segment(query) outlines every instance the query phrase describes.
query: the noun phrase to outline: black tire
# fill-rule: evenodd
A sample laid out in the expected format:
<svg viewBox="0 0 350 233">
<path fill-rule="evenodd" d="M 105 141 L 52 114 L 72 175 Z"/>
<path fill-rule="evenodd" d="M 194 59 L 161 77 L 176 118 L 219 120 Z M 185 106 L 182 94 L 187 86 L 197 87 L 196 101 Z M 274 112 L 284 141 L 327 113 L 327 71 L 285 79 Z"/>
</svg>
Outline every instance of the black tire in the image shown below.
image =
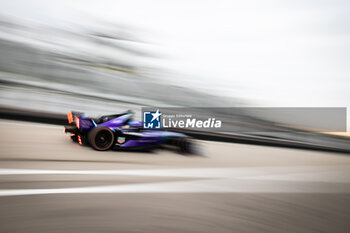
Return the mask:
<svg viewBox="0 0 350 233">
<path fill-rule="evenodd" d="M 102 151 L 106 151 L 110 149 L 111 149 L 114 144 L 115 140 L 114 132 L 112 130 L 107 127 L 97 127 L 90 131 L 88 138 L 90 144 L 95 150 Z"/>
</svg>

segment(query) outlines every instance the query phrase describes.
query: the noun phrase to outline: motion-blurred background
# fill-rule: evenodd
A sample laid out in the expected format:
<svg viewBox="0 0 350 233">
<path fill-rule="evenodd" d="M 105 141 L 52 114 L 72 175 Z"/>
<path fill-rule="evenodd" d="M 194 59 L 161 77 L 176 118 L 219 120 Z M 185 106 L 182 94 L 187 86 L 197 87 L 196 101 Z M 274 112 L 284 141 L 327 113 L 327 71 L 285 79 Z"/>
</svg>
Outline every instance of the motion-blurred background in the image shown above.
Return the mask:
<svg viewBox="0 0 350 233">
<path fill-rule="evenodd" d="M 248 232 L 274 233 L 350 232 L 350 162 L 349 123 L 350 91 L 350 1 L 336 0 L 240 0 L 7 0 L 0 0 L 0 232 L 90 233 L 103 232 L 163 233 L 184 232 L 216 233 Z M 205 119 L 212 117 L 223 120 L 225 127 L 217 132 L 185 131 L 194 141 L 203 153 L 199 156 L 184 156 L 172 150 L 156 150 L 151 153 L 123 151 L 109 151 L 101 152 L 73 143 L 62 131 L 66 112 L 73 110 L 86 113 L 92 116 L 133 110 L 140 121 L 142 107 L 154 107 L 166 113 L 165 108 L 187 114 L 194 112 Z M 309 123 L 324 122 L 314 129 Z M 309 107 L 295 111 L 291 107 Z"/>
<path fill-rule="evenodd" d="M 94 115 L 120 112 L 129 109 L 134 110 L 140 119 L 141 106 L 196 107 L 349 107 L 349 37 L 349 3 L 341 1 L 272 1 L 264 2 L 253 0 L 240 2 L 234 1 L 178 1 L 174 2 L 157 0 L 145 1 L 47 1 L 35 0 L 27 1 L 1 1 L 0 18 L 0 55 L 1 107 L 60 113 L 77 110 Z M 233 122 L 248 122 L 253 129 L 264 124 L 272 124 L 241 116 L 252 115 L 255 119 L 260 117 L 250 113 L 230 112 L 220 116 Z M 269 132 L 280 128 L 274 122 L 292 125 L 275 118 L 268 119 L 273 125 Z M 277 135 L 285 138 L 291 135 Z M 312 127 L 303 126 L 308 130 Z"/>
</svg>

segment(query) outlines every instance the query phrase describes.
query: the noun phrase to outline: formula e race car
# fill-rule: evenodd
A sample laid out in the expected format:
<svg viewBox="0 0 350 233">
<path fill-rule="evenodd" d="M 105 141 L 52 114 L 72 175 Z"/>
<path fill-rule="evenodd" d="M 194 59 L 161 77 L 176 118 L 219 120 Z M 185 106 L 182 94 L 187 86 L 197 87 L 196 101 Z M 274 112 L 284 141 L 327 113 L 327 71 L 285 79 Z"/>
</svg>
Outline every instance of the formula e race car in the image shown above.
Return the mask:
<svg viewBox="0 0 350 233">
<path fill-rule="evenodd" d="M 89 118 L 85 114 L 71 111 L 67 115 L 69 126 L 65 126 L 64 133 L 70 133 L 73 141 L 83 145 L 89 145 L 99 151 L 106 151 L 110 149 L 125 150 L 150 150 L 156 148 L 169 146 L 175 148 L 180 152 L 186 154 L 196 154 L 193 142 L 190 137 L 186 136 L 185 134 L 162 130 L 143 129 L 141 121 L 133 121 L 133 113 L 129 111 L 121 114 L 105 115 L 97 119 Z"/>
</svg>

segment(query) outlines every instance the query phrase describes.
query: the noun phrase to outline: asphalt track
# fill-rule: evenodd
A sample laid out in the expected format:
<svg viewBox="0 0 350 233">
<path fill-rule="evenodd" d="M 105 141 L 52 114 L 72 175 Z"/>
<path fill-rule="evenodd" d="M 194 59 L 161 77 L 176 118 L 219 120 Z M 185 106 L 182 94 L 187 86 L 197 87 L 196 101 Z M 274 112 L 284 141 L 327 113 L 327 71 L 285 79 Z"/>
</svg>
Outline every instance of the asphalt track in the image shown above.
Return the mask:
<svg viewBox="0 0 350 233">
<path fill-rule="evenodd" d="M 238 144 L 198 141 L 203 151 L 203 155 L 187 157 L 180 155 L 173 151 L 160 150 L 152 153 L 118 152 L 113 151 L 99 152 L 72 143 L 61 127 L 48 125 L 10 121 L 0 121 L 1 136 L 0 147 L 0 232 L 150 232 L 277 232 L 350 232 L 350 157 L 345 154 Z"/>
</svg>

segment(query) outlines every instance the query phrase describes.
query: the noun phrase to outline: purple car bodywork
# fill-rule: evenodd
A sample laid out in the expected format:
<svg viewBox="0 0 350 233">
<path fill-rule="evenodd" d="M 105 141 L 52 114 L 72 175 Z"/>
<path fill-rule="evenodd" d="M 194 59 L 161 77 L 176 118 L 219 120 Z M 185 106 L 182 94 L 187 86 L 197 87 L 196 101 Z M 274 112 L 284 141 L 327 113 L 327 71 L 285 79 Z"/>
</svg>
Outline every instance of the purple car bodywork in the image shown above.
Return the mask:
<svg viewBox="0 0 350 233">
<path fill-rule="evenodd" d="M 115 147 L 122 148 L 131 148 L 144 147 L 166 143 L 171 139 L 178 138 L 187 138 L 187 136 L 181 133 L 159 130 L 153 130 L 143 129 L 141 121 L 132 121 L 133 113 L 125 113 L 113 118 L 113 115 L 109 116 L 105 116 L 112 118 L 107 120 L 103 120 L 103 117 L 97 120 L 89 118 L 85 115 L 76 115 L 74 120 L 77 127 L 79 131 L 83 132 L 87 135 L 89 131 L 97 127 L 107 127 L 115 133 L 117 139 L 115 143 Z"/>
</svg>

